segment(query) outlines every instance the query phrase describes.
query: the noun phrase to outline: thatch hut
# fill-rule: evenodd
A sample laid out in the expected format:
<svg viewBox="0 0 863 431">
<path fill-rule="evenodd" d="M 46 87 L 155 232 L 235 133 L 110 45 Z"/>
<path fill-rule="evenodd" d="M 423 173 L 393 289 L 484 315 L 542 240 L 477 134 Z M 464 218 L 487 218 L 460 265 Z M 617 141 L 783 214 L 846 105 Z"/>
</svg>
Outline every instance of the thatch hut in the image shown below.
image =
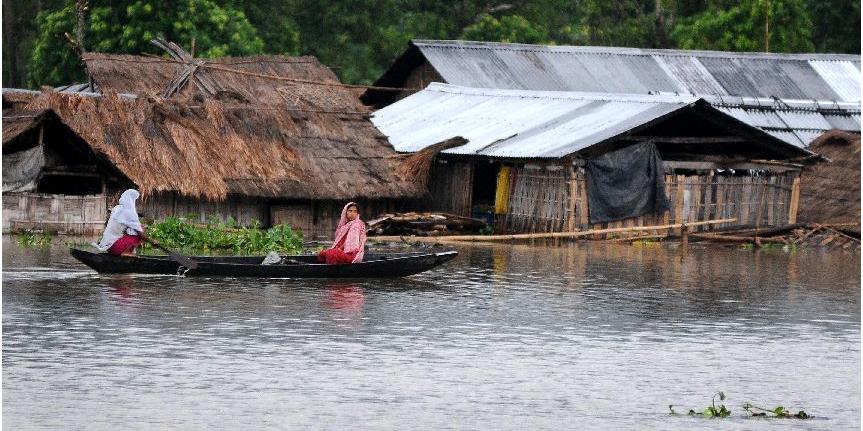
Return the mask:
<svg viewBox="0 0 863 431">
<path fill-rule="evenodd" d="M 859 225 L 861 216 L 860 183 L 861 179 L 860 172 L 861 158 L 860 135 L 834 130 L 822 135 L 813 141 L 809 148 L 825 157 L 828 161 L 811 166 L 801 174 L 801 185 L 802 189 L 797 221 L 809 223 L 855 223 Z"/>
<path fill-rule="evenodd" d="M 356 99 L 355 90 L 341 85 L 334 74 L 312 57 L 257 57 L 202 60 L 181 56 L 177 59 L 85 53 L 84 59 L 93 84 L 77 92 L 46 90 L 39 92 L 3 90 L 4 229 L 43 227 L 72 232 L 91 232 L 102 228 L 105 218 L 104 206 L 111 206 L 124 187 L 139 187 L 144 200 L 139 209 L 147 217 L 194 214 L 202 221 L 212 217 L 232 217 L 245 225 L 256 219 L 264 225 L 286 222 L 310 235 L 331 234 L 343 202 L 359 200 L 366 214 L 400 209 L 401 204 L 424 196 L 423 187 L 400 174 L 401 159 L 369 120 L 368 110 Z M 101 207 L 87 212 L 80 207 L 82 198 Z"/>
</svg>

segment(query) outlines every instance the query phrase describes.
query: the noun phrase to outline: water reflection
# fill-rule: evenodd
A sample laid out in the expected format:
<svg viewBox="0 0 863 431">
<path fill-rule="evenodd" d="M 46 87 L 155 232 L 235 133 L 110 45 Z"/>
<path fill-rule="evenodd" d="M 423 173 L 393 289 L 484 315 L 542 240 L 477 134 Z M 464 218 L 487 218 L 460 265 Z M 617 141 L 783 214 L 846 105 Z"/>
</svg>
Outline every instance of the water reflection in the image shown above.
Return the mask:
<svg viewBox="0 0 863 431">
<path fill-rule="evenodd" d="M 346 312 L 353 316 L 361 316 L 363 305 L 365 301 L 365 294 L 363 290 L 357 283 L 341 282 L 335 282 L 333 283 L 326 283 L 325 288 L 326 296 L 323 304 L 326 309 Z"/>
</svg>

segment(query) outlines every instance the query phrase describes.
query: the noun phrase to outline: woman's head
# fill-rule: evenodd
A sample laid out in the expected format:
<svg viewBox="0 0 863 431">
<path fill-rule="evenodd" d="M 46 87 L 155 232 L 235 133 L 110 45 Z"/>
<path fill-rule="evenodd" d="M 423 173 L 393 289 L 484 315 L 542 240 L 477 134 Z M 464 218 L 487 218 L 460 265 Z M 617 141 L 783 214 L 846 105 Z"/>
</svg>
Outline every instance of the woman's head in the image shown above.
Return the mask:
<svg viewBox="0 0 863 431">
<path fill-rule="evenodd" d="M 345 215 L 348 221 L 352 221 L 357 219 L 359 214 L 359 212 L 357 204 L 353 203 L 349 203 L 346 208 L 345 213 Z"/>
<path fill-rule="evenodd" d="M 120 205 L 135 207 L 135 202 L 139 197 L 140 195 L 138 191 L 133 189 L 128 189 L 123 192 L 119 200 Z"/>
</svg>

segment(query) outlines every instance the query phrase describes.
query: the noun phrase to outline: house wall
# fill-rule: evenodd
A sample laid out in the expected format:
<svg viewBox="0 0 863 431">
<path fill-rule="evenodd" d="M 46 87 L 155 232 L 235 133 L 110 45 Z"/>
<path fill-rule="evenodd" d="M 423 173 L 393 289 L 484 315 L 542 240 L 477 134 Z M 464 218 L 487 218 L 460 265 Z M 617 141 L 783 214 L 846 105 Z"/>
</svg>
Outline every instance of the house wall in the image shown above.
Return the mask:
<svg viewBox="0 0 863 431">
<path fill-rule="evenodd" d="M 94 195 L 78 196 L 24 192 L 9 192 L 2 195 L 3 214 L 3 232 L 26 231 L 47 232 L 74 235 L 84 235 L 88 236 L 100 234 L 107 220 L 106 199 L 105 195 Z"/>
<path fill-rule="evenodd" d="M 195 220 L 201 223 L 205 223 L 212 217 L 223 221 L 228 217 L 233 217 L 239 225 L 249 226 L 256 220 L 263 226 L 269 226 L 269 213 L 266 201 L 250 197 L 230 196 L 224 201 L 208 201 L 197 198 L 184 197 L 174 193 L 161 193 L 149 196 L 143 196 L 137 206 L 138 212 L 148 219 L 158 220 L 171 216 L 186 216 L 193 215 Z M 119 197 L 119 193 L 110 200 L 111 206 L 115 205 Z"/>
<path fill-rule="evenodd" d="M 432 165 L 429 182 L 430 202 L 430 210 L 435 211 L 440 211 L 462 216 L 471 216 L 471 211 L 473 180 L 473 162 L 445 160 L 438 160 Z"/>
<path fill-rule="evenodd" d="M 420 66 L 413 69 L 407 77 L 403 85 L 404 88 L 419 89 L 423 89 L 432 82 L 439 82 L 444 83 L 444 80 L 428 61 L 424 61 Z M 415 91 L 401 91 L 396 95 L 394 102 L 409 96 L 415 93 Z"/>
<path fill-rule="evenodd" d="M 295 230 L 301 230 L 305 239 L 332 240 L 344 206 L 348 202 L 340 201 L 308 201 L 303 201 L 272 204 L 270 210 L 272 224 L 288 224 Z M 360 218 L 366 221 L 372 220 L 383 214 L 399 212 L 416 208 L 415 203 L 408 200 L 381 199 L 377 200 L 358 200 Z"/>
<path fill-rule="evenodd" d="M 707 171 L 689 171 L 685 174 L 679 174 L 667 167 L 664 178 L 666 195 L 670 202 L 670 211 L 660 215 L 648 215 L 607 223 L 590 224 L 585 172 L 582 167 L 560 168 L 554 165 L 513 166 L 509 171 L 508 191 L 509 201 L 507 213 L 496 217 L 496 229 L 515 232 L 552 232 L 640 226 L 652 226 L 721 219 L 736 218 L 735 222 L 691 228 L 694 232 L 736 227 L 777 226 L 796 222 L 796 197 L 800 195 L 798 171 L 768 172 L 761 175 L 734 176 Z M 673 232 L 649 232 L 658 236 Z M 609 238 L 622 234 L 607 234 Z M 625 234 L 635 236 L 639 233 Z"/>
</svg>

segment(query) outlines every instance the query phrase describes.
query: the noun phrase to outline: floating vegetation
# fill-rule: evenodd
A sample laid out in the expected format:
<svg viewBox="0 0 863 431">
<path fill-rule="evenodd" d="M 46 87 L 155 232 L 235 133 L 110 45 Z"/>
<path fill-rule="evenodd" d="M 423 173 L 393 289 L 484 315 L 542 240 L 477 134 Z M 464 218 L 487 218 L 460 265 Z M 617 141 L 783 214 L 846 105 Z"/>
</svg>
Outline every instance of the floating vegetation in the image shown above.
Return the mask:
<svg viewBox="0 0 863 431">
<path fill-rule="evenodd" d="M 50 245 L 53 239 L 52 235 L 48 233 L 43 233 L 39 234 L 28 232 L 22 232 L 17 237 L 17 242 L 20 246 L 25 247 L 44 247 Z"/>
<path fill-rule="evenodd" d="M 752 417 L 766 417 L 787 418 L 808 419 L 812 417 L 803 410 L 798 411 L 798 413 L 793 414 L 782 406 L 778 406 L 771 410 L 752 405 L 750 402 L 742 406 L 744 410 L 750 413 Z M 731 411 L 723 403 L 716 407 L 716 399 L 718 396 L 720 401 L 724 401 L 726 397 L 723 391 L 719 391 L 712 397 L 711 404 L 702 411 L 697 411 L 691 408 L 686 415 L 691 416 L 698 416 L 714 418 L 724 418 L 731 416 Z M 668 405 L 671 415 L 679 415 L 674 409 L 673 405 Z"/>
<path fill-rule="evenodd" d="M 715 418 L 722 418 L 730 416 L 731 412 L 724 404 L 720 404 L 718 409 L 715 402 L 718 395 L 720 401 L 725 401 L 725 393 L 720 391 L 715 394 L 712 398 L 711 405 L 706 408 L 701 412 L 697 412 L 693 409 L 689 410 L 688 415 L 693 416 L 701 416 Z M 677 413 L 673 409 L 673 405 L 668 405 L 672 415 Z"/>
<path fill-rule="evenodd" d="M 803 410 L 799 411 L 794 415 L 782 406 L 778 406 L 771 410 L 755 406 L 747 402 L 743 407 L 747 412 L 752 413 L 752 416 L 759 417 L 766 417 L 769 413 L 774 415 L 771 417 L 782 418 L 787 418 L 808 419 L 812 417 Z"/>
<path fill-rule="evenodd" d="M 194 224 L 184 218 L 170 217 L 150 224 L 147 228 L 146 234 L 166 247 L 190 252 L 248 254 L 265 254 L 271 251 L 287 254 L 301 253 L 303 245 L 302 233 L 294 230 L 288 225 L 280 224 L 265 230 L 261 229 L 259 221 L 253 221 L 251 226 L 246 227 L 238 226 L 235 220 L 229 217 L 226 221 L 212 219 L 205 225 Z M 152 252 L 152 246 L 144 242 L 142 250 L 146 253 Z"/>
</svg>

